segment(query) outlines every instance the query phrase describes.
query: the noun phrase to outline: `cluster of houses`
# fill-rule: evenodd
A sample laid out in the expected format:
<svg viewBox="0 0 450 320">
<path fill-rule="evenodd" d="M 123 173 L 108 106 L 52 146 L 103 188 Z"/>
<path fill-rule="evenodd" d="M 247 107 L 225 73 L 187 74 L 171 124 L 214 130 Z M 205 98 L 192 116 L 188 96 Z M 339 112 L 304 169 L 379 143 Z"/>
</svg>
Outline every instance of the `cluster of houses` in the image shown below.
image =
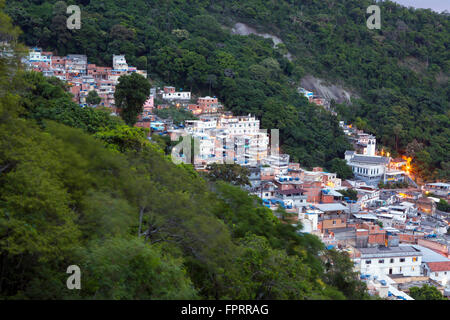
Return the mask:
<svg viewBox="0 0 450 320">
<path fill-rule="evenodd" d="M 111 109 L 113 113 L 117 113 L 114 98 L 115 86 L 117 85 L 119 77 L 123 75 L 129 75 L 133 73 L 138 73 L 147 78 L 147 72 L 128 65 L 124 55 L 113 55 L 112 67 L 104 67 L 88 63 L 87 55 L 76 54 L 72 54 L 65 56 L 56 56 L 51 52 L 47 52 L 37 47 L 30 49 L 28 56 L 23 58 L 23 62 L 27 69 L 40 72 L 45 76 L 58 78 L 68 84 L 75 102 L 82 106 L 87 106 L 86 97 L 90 91 L 96 91 L 101 100 L 100 105 Z"/>
<path fill-rule="evenodd" d="M 299 163 L 291 162 L 289 154 L 281 154 L 275 130 L 270 133 L 260 128 L 260 121 L 253 115 L 235 116 L 225 110 L 216 97 L 200 97 L 195 100 L 189 91 L 177 90 L 169 85 L 162 88 L 152 88 L 135 125 L 170 137 L 172 141 L 188 140 L 187 146 L 191 147 L 192 137 L 194 146 L 193 159 L 191 152 L 175 147 L 171 153 L 187 163 L 192 163 L 197 170 L 206 170 L 211 163 L 235 163 L 248 168 L 250 185 L 244 187 L 251 194 L 258 196 L 266 207 L 271 209 L 284 223 L 302 224 L 302 232 L 317 235 L 327 247 L 347 252 L 354 262 L 354 266 L 368 286 L 370 292 L 384 298 L 410 300 L 409 288 L 426 284 L 433 285 L 445 295 L 450 295 L 450 238 L 447 234 L 450 217 L 436 210 L 436 202 L 440 198 L 449 199 L 450 184 L 444 183 L 427 184 L 420 190 L 379 190 L 378 182 L 388 183 L 408 180 L 409 159 L 393 159 L 387 154 L 377 155 L 375 137 L 342 122 L 340 126 L 353 145 L 354 151 L 345 152 L 345 159 L 354 174 L 354 179 L 343 180 L 319 167 L 308 170 L 301 167 Z M 83 106 L 88 92 L 94 89 L 102 99 L 102 104 L 116 112 L 114 104 L 114 88 L 120 75 L 136 72 L 145 73 L 127 65 L 125 57 L 113 55 L 113 68 L 98 67 L 87 62 L 86 56 L 80 55 L 57 56 L 33 47 L 26 61 L 29 68 L 42 72 L 47 76 L 55 76 L 68 83 L 76 101 Z M 170 119 L 162 120 L 155 115 L 155 110 L 166 108 L 170 106 L 190 111 L 198 118 L 175 125 Z M 301 92 L 312 102 L 320 104 L 312 93 L 302 88 Z M 428 197 L 429 192 L 438 198 Z"/>
<path fill-rule="evenodd" d="M 445 295 L 450 295 L 450 238 L 447 234 L 450 217 L 435 209 L 439 198 L 427 197 L 429 193 L 448 200 L 450 184 L 434 183 L 425 185 L 423 189 L 383 190 L 378 188 L 378 182 L 388 183 L 407 180 L 409 161 L 376 154 L 376 137 L 340 123 L 356 151 L 346 152 L 345 157 L 354 174 L 354 179 L 343 180 L 319 167 L 308 170 L 301 167 L 299 163 L 291 162 L 289 154 L 281 154 L 278 145 L 272 141 L 275 137 L 260 129 L 260 121 L 252 115 L 236 116 L 222 110 L 204 108 L 197 113 L 198 120 L 186 120 L 182 126 L 160 126 L 158 130 L 163 130 L 174 141 L 179 141 L 180 137 L 194 138 L 196 147 L 193 159 L 186 158 L 192 153 L 180 152 L 181 161 L 193 163 L 197 170 L 206 170 L 209 163 L 236 163 L 248 168 L 250 185 L 244 187 L 248 192 L 261 198 L 264 205 L 272 210 L 285 223 L 302 224 L 302 232 L 317 235 L 327 247 L 347 252 L 354 262 L 354 268 L 367 284 L 370 293 L 388 299 L 410 300 L 409 288 L 426 284 L 434 286 Z M 174 104 L 189 110 L 190 101 L 177 99 L 178 95 L 171 87 L 166 87 L 160 92 L 173 94 L 166 95 L 164 100 L 176 98 Z M 350 190 L 357 196 L 351 197 Z"/>
<path fill-rule="evenodd" d="M 149 96 L 143 107 L 143 112 L 138 118 L 136 126 L 148 128 L 157 131 L 167 132 L 167 130 L 176 128 L 178 126 L 173 126 L 173 123 L 169 121 L 163 121 L 157 120 L 154 113 L 155 109 L 163 109 L 173 107 L 191 112 L 195 116 L 210 116 L 219 115 L 224 113 L 224 106 L 219 102 L 217 97 L 213 97 L 207 96 L 203 97 L 199 97 L 195 100 L 192 96 L 190 91 L 182 91 L 182 89 L 176 92 L 176 88 L 172 86 L 165 86 L 162 88 L 152 88 Z M 155 104 L 155 99 L 163 102 L 161 103 Z"/>
<path fill-rule="evenodd" d="M 310 192 L 303 192 L 302 195 L 307 195 L 304 203 L 297 210 L 285 209 L 297 214 L 292 222 L 299 221 L 304 226 L 302 231 L 317 235 L 328 247 L 347 252 L 354 262 L 355 269 L 367 283 L 371 293 L 390 299 L 409 299 L 408 290 L 411 286 L 433 285 L 445 295 L 449 295 L 450 279 L 450 238 L 447 234 L 450 220 L 449 215 L 437 212 L 434 200 L 428 198 L 420 191 L 405 191 L 373 190 L 370 202 L 365 204 L 363 200 L 367 189 L 364 185 L 355 185 L 346 180 L 341 182 L 341 188 L 332 188 L 322 184 L 314 200 Z M 357 193 L 357 201 L 350 201 L 344 196 L 340 195 L 345 189 L 354 189 Z M 298 189 L 308 190 L 297 181 Z M 280 198 L 280 192 L 273 193 L 275 199 Z M 283 186 L 289 190 L 295 185 Z M 294 198 L 301 198 L 295 194 Z"/>
<path fill-rule="evenodd" d="M 178 140 L 180 136 L 187 137 L 191 137 L 195 139 L 196 151 L 192 162 L 197 169 L 204 169 L 208 165 L 212 163 L 236 163 L 242 165 L 254 165 L 263 164 L 268 154 L 269 138 L 268 134 L 260 130 L 260 124 L 258 119 L 251 115 L 245 116 L 234 116 L 229 113 L 224 113 L 208 114 L 206 113 L 199 116 L 199 120 L 186 120 L 183 128 L 169 130 L 168 133 L 173 141 Z"/>
<path fill-rule="evenodd" d="M 272 210 L 285 223 L 297 224 L 301 222 L 303 232 L 317 235 L 328 247 L 348 252 L 354 263 L 355 269 L 367 283 L 370 293 L 388 299 L 412 299 L 408 294 L 409 288 L 426 284 L 434 286 L 445 295 L 450 295 L 450 238 L 447 233 L 450 216 L 436 211 L 436 202 L 440 199 L 426 196 L 430 192 L 447 200 L 450 184 L 434 183 L 425 185 L 424 189 L 382 190 L 377 187 L 378 181 L 391 182 L 390 177 L 394 176 L 396 181 L 403 181 L 407 178 L 405 166 L 410 162 L 376 155 L 376 138 L 359 131 L 351 135 L 358 147 L 347 162 L 355 174 L 355 178 L 351 180 L 340 180 L 337 176 L 318 167 L 308 170 L 301 168 L 299 163 L 290 162 L 289 154 L 279 154 L 279 148 L 271 143 L 272 136 L 260 130 L 258 119 L 250 115 L 237 117 L 225 112 L 220 114 L 203 114 L 196 120 L 187 120 L 184 127 L 167 131 L 174 141 L 181 136 L 192 136 L 199 139 L 198 155 L 193 161 L 197 170 L 206 170 L 209 163 L 237 163 L 249 169 L 250 186 L 245 187 L 250 193 L 261 198 L 264 205 Z M 357 197 L 351 199 L 348 190 L 353 190 Z M 379 179 L 371 179 L 375 175 Z"/>
</svg>

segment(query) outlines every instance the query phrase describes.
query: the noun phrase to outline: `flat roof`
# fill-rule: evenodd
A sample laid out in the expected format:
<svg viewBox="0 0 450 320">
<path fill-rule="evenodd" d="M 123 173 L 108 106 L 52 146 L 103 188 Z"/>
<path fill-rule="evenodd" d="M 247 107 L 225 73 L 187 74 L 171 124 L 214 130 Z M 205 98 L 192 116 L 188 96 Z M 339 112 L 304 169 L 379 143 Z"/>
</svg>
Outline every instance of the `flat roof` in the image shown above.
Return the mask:
<svg viewBox="0 0 450 320">
<path fill-rule="evenodd" d="M 385 157 L 379 156 L 370 156 L 355 154 L 353 158 L 352 157 L 351 162 L 358 162 L 374 164 L 387 164 L 389 161 L 389 159 Z"/>
<path fill-rule="evenodd" d="M 390 257 L 403 256 L 422 256 L 422 252 L 412 246 L 408 245 L 407 246 L 385 247 L 363 248 L 357 248 L 361 253 L 361 257 L 364 258 Z"/>
<path fill-rule="evenodd" d="M 349 209 L 345 206 L 339 203 L 330 203 L 328 204 L 315 204 L 314 207 L 324 212 L 333 211 L 348 211 Z"/>
<path fill-rule="evenodd" d="M 391 214 L 377 214 L 377 217 L 379 217 L 391 219 L 393 218 L 393 215 Z"/>
<path fill-rule="evenodd" d="M 286 190 L 277 190 L 276 192 L 280 194 L 286 195 L 287 194 L 301 194 L 305 192 L 305 190 L 301 189 L 290 189 Z"/>
<path fill-rule="evenodd" d="M 359 219 L 364 219 L 375 220 L 379 219 L 374 215 L 370 214 L 353 214 L 353 216 Z"/>
</svg>

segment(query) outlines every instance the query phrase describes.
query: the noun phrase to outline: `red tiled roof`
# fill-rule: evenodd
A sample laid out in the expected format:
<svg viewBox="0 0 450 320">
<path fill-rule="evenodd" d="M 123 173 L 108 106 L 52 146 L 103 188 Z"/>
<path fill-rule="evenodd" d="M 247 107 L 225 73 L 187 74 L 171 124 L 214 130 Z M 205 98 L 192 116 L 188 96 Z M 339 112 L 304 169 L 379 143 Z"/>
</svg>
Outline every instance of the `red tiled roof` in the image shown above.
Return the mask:
<svg viewBox="0 0 450 320">
<path fill-rule="evenodd" d="M 444 261 L 442 262 L 428 262 L 427 264 L 431 271 L 431 272 L 450 271 L 450 261 Z"/>
</svg>

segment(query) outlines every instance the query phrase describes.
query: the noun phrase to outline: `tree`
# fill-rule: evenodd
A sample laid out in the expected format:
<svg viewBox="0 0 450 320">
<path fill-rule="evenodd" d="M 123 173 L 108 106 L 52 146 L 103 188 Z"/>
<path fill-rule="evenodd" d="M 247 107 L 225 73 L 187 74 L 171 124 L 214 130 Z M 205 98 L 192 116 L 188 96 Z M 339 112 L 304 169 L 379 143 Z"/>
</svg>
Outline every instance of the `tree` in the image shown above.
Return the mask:
<svg viewBox="0 0 450 320">
<path fill-rule="evenodd" d="M 425 284 L 424 286 L 420 287 L 411 287 L 409 293 L 410 291 L 410 296 L 416 300 L 445 300 L 445 299 L 441 293 L 436 287 Z"/>
<path fill-rule="evenodd" d="M 154 112 L 157 116 L 163 119 L 167 119 L 171 118 L 172 119 L 174 124 L 180 124 L 184 123 L 185 120 L 193 120 L 198 119 L 197 117 L 192 114 L 193 113 L 189 111 L 182 108 L 179 108 L 172 106 L 171 107 L 162 109 L 156 109 Z"/>
<path fill-rule="evenodd" d="M 83 271 L 83 279 L 84 287 L 81 291 L 81 297 L 100 299 L 193 299 L 197 298 L 197 294 L 180 261 L 167 254 L 163 254 L 160 248 L 145 243 L 141 239 L 133 238 L 129 239 L 113 238 L 105 241 L 94 241 L 78 252 L 77 258 Z"/>
<path fill-rule="evenodd" d="M 95 134 L 96 138 L 103 140 L 107 147 L 112 150 L 116 150 L 120 152 L 133 151 L 141 151 L 144 146 L 149 143 L 146 137 L 146 130 L 149 130 L 143 128 L 131 127 L 125 125 L 121 125 L 109 130 L 100 131 Z"/>
<path fill-rule="evenodd" d="M 307 280 L 311 277 L 311 271 L 302 261 L 299 257 L 287 255 L 284 250 L 276 250 L 272 249 L 266 239 L 262 237 L 252 235 L 241 240 L 243 251 L 242 255 L 238 257 L 238 264 L 241 266 L 240 271 L 240 277 L 245 285 L 251 289 L 251 294 L 250 299 L 321 299 L 321 289 L 319 284 L 314 285 Z"/>
<path fill-rule="evenodd" d="M 361 118 L 362 117 L 357 117 L 355 121 L 355 125 L 357 128 L 361 130 L 365 130 L 367 127 L 367 122 L 366 120 Z"/>
<path fill-rule="evenodd" d="M 98 95 L 97 91 L 93 90 L 91 92 L 90 90 L 86 98 L 86 103 L 91 106 L 93 106 L 97 105 L 101 102 L 101 98 Z"/>
<path fill-rule="evenodd" d="M 398 144 L 400 135 L 403 133 L 403 127 L 401 123 L 397 123 L 392 129 L 395 136 L 395 150 L 398 151 Z"/>
<path fill-rule="evenodd" d="M 136 67 L 141 70 L 147 70 L 147 66 L 148 62 L 147 61 L 147 57 L 145 56 L 141 56 L 137 59 L 136 63 Z"/>
<path fill-rule="evenodd" d="M 437 209 L 441 211 L 448 212 L 450 212 L 450 204 L 445 200 L 444 199 L 440 199 L 438 203 L 437 204 Z"/>
<path fill-rule="evenodd" d="M 339 252 L 334 249 L 326 251 L 324 258 L 326 267 L 325 278 L 325 282 L 330 285 L 339 289 L 349 299 L 364 299 L 368 298 L 367 288 L 365 284 L 359 280 L 357 273 L 353 271 L 354 264 L 346 252 Z"/>
<path fill-rule="evenodd" d="M 217 76 L 213 74 L 208 74 L 206 79 L 208 84 L 209 84 L 209 96 L 211 96 L 211 87 L 215 87 L 217 83 Z"/>
<path fill-rule="evenodd" d="M 349 189 L 345 190 L 339 190 L 339 194 L 340 193 L 345 197 L 349 197 L 350 200 L 357 200 L 357 191 L 352 189 Z"/>
<path fill-rule="evenodd" d="M 336 158 L 332 159 L 329 164 L 329 169 L 331 172 L 335 172 L 339 178 L 344 179 L 348 179 L 353 177 L 353 173 L 350 167 L 348 166 L 346 161 L 342 159 Z"/>
<path fill-rule="evenodd" d="M 145 77 L 136 73 L 134 73 L 129 76 L 124 75 L 120 77 L 114 95 L 116 105 L 121 111 L 121 116 L 128 125 L 134 125 L 137 121 L 137 116 L 143 112 L 143 105 L 149 94 L 150 84 Z"/>
<path fill-rule="evenodd" d="M 237 164 L 220 164 L 214 163 L 207 166 L 208 174 L 208 178 L 213 181 L 221 180 L 228 182 L 232 184 L 241 186 L 250 185 L 250 182 L 248 177 L 250 173 L 248 168 L 241 166 Z"/>
<path fill-rule="evenodd" d="M 28 117 L 35 119 L 38 123 L 42 123 L 44 119 L 51 119 L 69 126 L 80 128 L 87 132 L 92 133 L 114 127 L 123 124 L 123 120 L 116 116 L 112 116 L 110 109 L 104 108 L 80 108 L 72 99 L 69 93 L 65 91 L 64 83 L 60 79 L 44 77 L 42 73 L 34 72 L 26 73 L 20 76 L 21 80 L 25 82 L 28 88 L 33 88 L 33 90 L 26 90 L 21 96 L 21 102 L 26 110 Z"/>
</svg>

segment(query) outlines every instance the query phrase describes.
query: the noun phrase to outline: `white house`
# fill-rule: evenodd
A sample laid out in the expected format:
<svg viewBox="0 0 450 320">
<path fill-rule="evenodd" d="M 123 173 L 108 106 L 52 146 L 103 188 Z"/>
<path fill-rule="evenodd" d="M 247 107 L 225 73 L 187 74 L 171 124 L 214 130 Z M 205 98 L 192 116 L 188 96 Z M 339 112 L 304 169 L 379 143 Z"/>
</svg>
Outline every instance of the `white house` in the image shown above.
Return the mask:
<svg viewBox="0 0 450 320">
<path fill-rule="evenodd" d="M 421 267 L 423 275 L 428 276 L 432 279 L 440 283 L 441 285 L 445 286 L 450 284 L 450 260 L 444 256 L 428 248 L 418 245 L 414 245 L 414 247 L 422 252 L 422 263 Z"/>
<path fill-rule="evenodd" d="M 29 51 L 28 60 L 31 62 L 41 62 L 45 63 L 49 65 L 51 64 L 51 60 L 52 54 L 49 52 L 43 52 L 42 49 L 38 48 L 33 48 Z"/>
<path fill-rule="evenodd" d="M 386 168 L 389 163 L 389 158 L 380 156 L 373 156 L 356 154 L 354 151 L 345 151 L 345 159 L 352 170 L 356 179 L 362 180 L 369 185 L 377 185 L 380 180 L 382 180 L 386 171 Z"/>
<path fill-rule="evenodd" d="M 380 194 L 380 190 L 374 187 L 368 186 L 362 186 L 354 189 L 358 192 L 358 203 L 360 204 L 361 208 L 367 207 L 371 204 L 379 200 Z"/>
<path fill-rule="evenodd" d="M 275 193 L 275 198 L 281 201 L 286 205 L 289 206 L 290 203 L 293 207 L 298 208 L 306 205 L 307 195 L 305 195 L 305 190 L 299 189 L 290 189 L 286 190 L 276 190 Z"/>
<path fill-rule="evenodd" d="M 407 217 L 407 214 L 410 208 L 398 205 L 393 205 L 395 206 L 389 206 L 389 212 L 392 216 L 393 214 L 393 220 L 399 221 L 401 222 L 405 222 Z"/>
<path fill-rule="evenodd" d="M 298 220 L 302 223 L 303 227 L 301 231 L 306 233 L 310 233 L 314 232 L 318 230 L 318 216 L 320 212 L 319 210 L 307 210 L 307 212 L 303 213 L 301 208 L 299 208 Z"/>
<path fill-rule="evenodd" d="M 128 65 L 127 63 L 124 55 L 113 55 L 113 69 L 115 70 L 124 71 L 128 71 Z"/>
<path fill-rule="evenodd" d="M 362 274 L 377 275 L 381 275 L 400 274 L 404 276 L 419 276 L 421 272 L 422 255 L 421 251 L 412 246 L 395 246 L 391 247 L 384 247 L 362 248 L 357 249 L 360 253 L 360 257 L 354 260 L 358 268 Z"/>
<path fill-rule="evenodd" d="M 187 91 L 185 92 L 165 92 L 162 94 L 162 98 L 166 100 L 190 100 L 191 98 L 191 92 L 187 92 Z"/>
</svg>

